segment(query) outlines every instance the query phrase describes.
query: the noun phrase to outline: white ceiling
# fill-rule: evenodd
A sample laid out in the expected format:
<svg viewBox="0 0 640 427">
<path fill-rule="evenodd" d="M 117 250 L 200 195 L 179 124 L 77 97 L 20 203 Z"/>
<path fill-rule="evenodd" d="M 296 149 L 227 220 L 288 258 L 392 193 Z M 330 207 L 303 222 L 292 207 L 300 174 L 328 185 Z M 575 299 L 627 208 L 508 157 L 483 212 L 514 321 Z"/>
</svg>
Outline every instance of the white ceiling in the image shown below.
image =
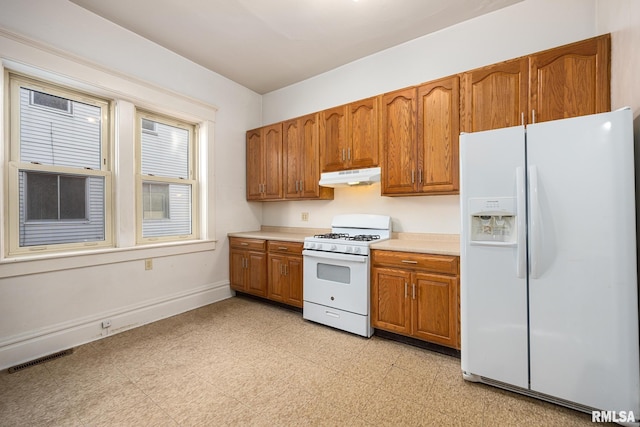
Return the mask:
<svg viewBox="0 0 640 427">
<path fill-rule="evenodd" d="M 287 86 L 377 52 L 461 22 L 524 0 L 133 0 L 70 0 L 70 1 L 240 84 L 262 94 Z"/>
</svg>

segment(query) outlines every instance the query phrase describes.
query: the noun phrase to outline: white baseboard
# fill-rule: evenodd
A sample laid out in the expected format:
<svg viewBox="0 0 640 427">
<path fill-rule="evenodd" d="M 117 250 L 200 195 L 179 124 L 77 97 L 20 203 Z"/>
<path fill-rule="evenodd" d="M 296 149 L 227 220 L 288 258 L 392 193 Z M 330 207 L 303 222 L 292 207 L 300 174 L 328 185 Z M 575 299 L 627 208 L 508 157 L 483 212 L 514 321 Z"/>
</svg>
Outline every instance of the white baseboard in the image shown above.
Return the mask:
<svg viewBox="0 0 640 427">
<path fill-rule="evenodd" d="M 232 297 L 232 292 L 227 282 L 208 285 L 179 294 L 147 301 L 143 303 L 93 315 L 89 318 L 76 319 L 49 327 L 5 338 L 0 338 L 0 369 L 4 369 L 109 336 L 188 311 Z M 111 321 L 111 327 L 103 328 L 101 323 L 105 320 Z"/>
</svg>

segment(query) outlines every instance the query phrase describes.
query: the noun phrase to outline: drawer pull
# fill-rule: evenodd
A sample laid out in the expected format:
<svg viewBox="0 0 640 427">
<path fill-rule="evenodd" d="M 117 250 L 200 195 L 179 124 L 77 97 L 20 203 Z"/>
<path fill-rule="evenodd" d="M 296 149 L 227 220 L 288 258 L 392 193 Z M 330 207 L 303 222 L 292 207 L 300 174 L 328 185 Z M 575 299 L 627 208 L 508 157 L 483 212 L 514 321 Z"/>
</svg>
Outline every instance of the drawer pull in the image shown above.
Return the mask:
<svg viewBox="0 0 640 427">
<path fill-rule="evenodd" d="M 283 250 L 285 251 L 289 249 L 286 247 L 278 247 L 278 250 Z"/>
<path fill-rule="evenodd" d="M 400 262 L 407 264 L 418 264 L 418 262 L 413 260 L 403 260 Z"/>
<path fill-rule="evenodd" d="M 247 246 L 250 244 L 246 242 L 241 242 L 240 245 L 243 246 Z"/>
</svg>

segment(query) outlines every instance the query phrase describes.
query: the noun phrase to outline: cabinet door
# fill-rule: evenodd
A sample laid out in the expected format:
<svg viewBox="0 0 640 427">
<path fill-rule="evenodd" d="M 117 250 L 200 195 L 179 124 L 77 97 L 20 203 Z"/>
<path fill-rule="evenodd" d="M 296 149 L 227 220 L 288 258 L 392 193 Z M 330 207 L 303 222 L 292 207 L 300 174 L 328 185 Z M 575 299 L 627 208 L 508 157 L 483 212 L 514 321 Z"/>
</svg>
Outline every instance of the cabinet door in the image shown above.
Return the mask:
<svg viewBox="0 0 640 427">
<path fill-rule="evenodd" d="M 261 296 L 267 296 L 267 258 L 265 253 L 253 252 L 247 252 L 247 265 L 248 272 L 246 288 L 246 292 Z"/>
<path fill-rule="evenodd" d="M 399 269 L 383 268 L 372 268 L 372 301 L 371 305 L 372 323 L 374 327 L 378 327 L 382 329 L 403 334 L 410 334 L 411 328 L 411 315 L 410 311 L 411 307 L 408 292 L 411 282 L 411 273 L 407 271 Z"/>
<path fill-rule="evenodd" d="M 303 262 L 302 257 L 289 257 L 287 261 L 287 267 L 285 273 L 288 282 L 287 293 L 285 294 L 286 298 L 284 302 L 295 307 L 303 307 L 303 288 L 302 284 L 303 276 Z"/>
<path fill-rule="evenodd" d="M 389 93 L 384 95 L 382 101 L 382 125 L 381 129 L 382 137 L 382 171 L 381 176 L 382 186 L 381 193 L 385 195 L 412 193 L 416 191 L 416 177 L 417 173 L 416 148 L 416 88 L 411 88 Z"/>
<path fill-rule="evenodd" d="M 346 135 L 347 129 L 346 118 L 346 106 L 339 106 L 321 112 L 320 133 L 321 168 L 322 172 L 336 171 L 344 169 L 346 160 Z"/>
<path fill-rule="evenodd" d="M 246 276 L 245 261 L 246 251 L 232 250 L 230 252 L 230 288 L 241 291 L 245 291 L 246 285 Z"/>
<path fill-rule="evenodd" d="M 412 326 L 412 335 L 421 339 L 459 349 L 458 338 L 458 293 L 457 278 L 424 273 L 415 273 L 413 277 L 412 290 L 413 313 Z"/>
<path fill-rule="evenodd" d="M 263 170 L 263 163 L 264 159 L 261 132 L 260 128 L 255 130 L 248 131 L 246 137 L 246 196 L 247 200 L 256 200 L 262 198 Z"/>
<path fill-rule="evenodd" d="M 283 138 L 284 160 L 284 176 L 285 198 L 299 198 L 301 194 L 299 187 L 304 168 L 303 160 L 304 150 L 302 142 L 302 138 L 299 119 L 296 119 L 283 122 Z"/>
<path fill-rule="evenodd" d="M 530 105 L 531 115 L 535 114 L 535 122 L 539 122 L 610 111 L 610 35 L 607 35 L 575 43 L 535 54 L 530 57 Z"/>
<path fill-rule="evenodd" d="M 303 198 L 316 198 L 320 196 L 319 182 L 320 176 L 320 151 L 318 114 L 311 114 L 300 119 L 301 147 L 302 152 L 301 157 L 302 171 L 300 177 L 299 189 Z"/>
<path fill-rule="evenodd" d="M 456 193 L 459 189 L 459 159 L 458 155 L 460 110 L 459 105 L 460 94 L 458 75 L 421 85 L 418 89 L 418 127 L 417 131 L 418 149 L 418 188 L 420 192 L 431 193 Z"/>
<path fill-rule="evenodd" d="M 265 178 L 263 199 L 283 199 L 283 168 L 282 164 L 283 158 L 282 127 L 282 122 L 274 125 L 268 126 L 262 129 L 263 142 L 264 146 L 264 174 Z"/>
<path fill-rule="evenodd" d="M 524 123 L 528 106 L 528 59 L 523 57 L 463 73 L 462 107 L 463 115 L 463 132 L 473 132 L 520 125 Z"/>
<path fill-rule="evenodd" d="M 268 257 L 269 263 L 269 267 L 268 269 L 269 273 L 267 298 L 275 301 L 284 302 L 286 297 L 286 284 L 285 267 L 287 259 L 285 256 L 269 255 Z"/>
<path fill-rule="evenodd" d="M 380 97 L 373 97 L 349 104 L 348 107 L 348 133 L 350 140 L 347 149 L 347 162 L 350 168 L 365 168 L 378 166 L 379 162 L 379 155 L 378 120 Z"/>
</svg>

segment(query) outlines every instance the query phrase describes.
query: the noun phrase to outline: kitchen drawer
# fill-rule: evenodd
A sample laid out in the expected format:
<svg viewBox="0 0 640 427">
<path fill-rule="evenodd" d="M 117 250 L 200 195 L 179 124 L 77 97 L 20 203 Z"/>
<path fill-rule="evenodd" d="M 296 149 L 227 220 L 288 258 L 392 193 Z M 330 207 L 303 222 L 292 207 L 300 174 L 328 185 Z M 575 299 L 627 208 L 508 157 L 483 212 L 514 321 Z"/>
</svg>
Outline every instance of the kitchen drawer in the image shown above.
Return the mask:
<svg viewBox="0 0 640 427">
<path fill-rule="evenodd" d="M 230 237 L 230 246 L 233 248 L 245 249 L 249 250 L 264 251 L 266 250 L 266 241 L 261 239 L 250 239 L 246 238 Z"/>
<path fill-rule="evenodd" d="M 457 275 L 459 271 L 458 268 L 459 258 L 455 256 L 437 255 L 422 254 L 418 253 L 394 251 L 376 250 L 372 250 L 372 262 L 373 266 L 380 265 L 398 267 L 409 269 L 413 269 L 426 270 L 430 272 L 434 272 L 451 275 Z"/>
<path fill-rule="evenodd" d="M 303 248 L 303 243 L 294 242 L 278 241 L 268 241 L 268 251 L 271 253 L 279 253 L 297 255 L 301 255 Z"/>
</svg>

